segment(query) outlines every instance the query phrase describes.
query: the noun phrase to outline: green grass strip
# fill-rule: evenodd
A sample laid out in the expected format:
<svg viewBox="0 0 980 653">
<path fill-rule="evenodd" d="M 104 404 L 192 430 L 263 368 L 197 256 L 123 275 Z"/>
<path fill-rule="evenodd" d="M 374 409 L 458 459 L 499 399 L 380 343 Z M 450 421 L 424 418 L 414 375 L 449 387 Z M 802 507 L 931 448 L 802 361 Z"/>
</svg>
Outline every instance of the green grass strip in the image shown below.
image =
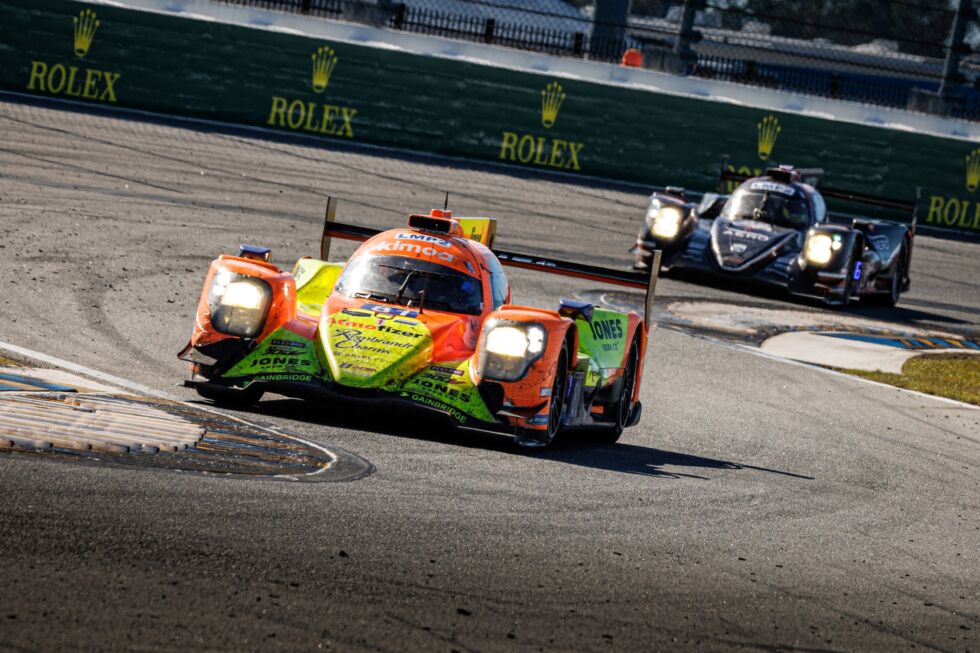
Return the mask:
<svg viewBox="0 0 980 653">
<path fill-rule="evenodd" d="M 904 365 L 901 374 L 845 369 L 844 372 L 878 382 L 973 404 L 980 405 L 980 354 L 949 353 L 947 354 L 926 354 L 911 358 Z"/>
</svg>

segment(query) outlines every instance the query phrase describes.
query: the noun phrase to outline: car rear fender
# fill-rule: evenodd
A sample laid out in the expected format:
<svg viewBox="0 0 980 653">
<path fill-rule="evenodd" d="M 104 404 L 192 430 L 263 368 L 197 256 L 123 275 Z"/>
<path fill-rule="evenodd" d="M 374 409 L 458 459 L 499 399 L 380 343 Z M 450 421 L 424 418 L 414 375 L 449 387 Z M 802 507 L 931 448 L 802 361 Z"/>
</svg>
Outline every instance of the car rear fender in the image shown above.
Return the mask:
<svg viewBox="0 0 980 653">
<path fill-rule="evenodd" d="M 603 309 L 593 309 L 591 322 L 579 317 L 577 324 L 579 331 L 579 351 L 591 358 L 594 364 L 592 368 L 599 371 L 601 378 L 597 382 L 590 379 L 587 385 L 591 387 L 597 385 L 603 388 L 603 392 L 609 390 L 622 375 L 626 365 L 630 348 L 635 341 L 638 347 L 639 363 L 638 373 L 642 371 L 642 365 L 647 344 L 647 332 L 639 315 L 634 312 L 624 313 Z"/>
</svg>

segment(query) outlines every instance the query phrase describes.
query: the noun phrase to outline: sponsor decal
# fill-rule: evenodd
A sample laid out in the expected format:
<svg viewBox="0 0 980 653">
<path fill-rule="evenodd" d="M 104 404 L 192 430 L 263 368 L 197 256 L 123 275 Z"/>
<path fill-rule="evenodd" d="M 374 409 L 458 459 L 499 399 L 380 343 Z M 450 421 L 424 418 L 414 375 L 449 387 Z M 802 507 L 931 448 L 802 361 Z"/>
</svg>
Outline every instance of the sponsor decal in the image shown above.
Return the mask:
<svg viewBox="0 0 980 653">
<path fill-rule="evenodd" d="M 966 162 L 966 189 L 971 193 L 977 190 L 980 185 L 980 149 L 975 149 L 965 156 Z"/>
<path fill-rule="evenodd" d="M 547 412 L 537 414 L 526 421 L 529 424 L 536 425 L 547 424 L 549 417 L 549 413 Z"/>
<path fill-rule="evenodd" d="M 279 329 L 268 339 L 259 344 L 257 348 L 248 354 L 223 375 L 226 378 L 255 375 L 263 373 L 319 373 L 320 365 L 309 341 L 300 341 L 288 340 L 293 334 L 283 329 Z"/>
<path fill-rule="evenodd" d="M 959 198 L 934 195 L 930 197 L 928 211 L 924 223 L 943 227 L 948 227 L 980 231 L 980 202 Z"/>
<path fill-rule="evenodd" d="M 50 95 L 85 99 L 105 103 L 117 103 L 117 84 L 121 77 L 120 73 L 61 62 L 32 60 L 26 88 L 27 90 Z M 74 25 L 72 47 L 74 55 L 81 61 L 88 55 L 101 23 L 93 10 L 87 8 L 82 10 L 78 16 L 73 18 Z"/>
<path fill-rule="evenodd" d="M 795 189 L 791 186 L 769 181 L 755 181 L 750 184 L 750 189 L 777 193 L 792 197 L 795 193 Z"/>
<path fill-rule="evenodd" d="M 377 330 L 377 326 L 372 324 L 348 320 L 337 317 L 329 317 L 326 321 L 328 325 L 333 325 L 356 328 L 366 330 Z"/>
<path fill-rule="evenodd" d="M 757 153 L 760 160 L 766 163 L 772 154 L 782 128 L 776 115 L 768 114 L 757 125 Z M 747 177 L 756 177 L 764 175 L 764 171 L 761 165 L 742 165 L 738 166 L 730 164 L 726 167 L 729 172 L 738 174 Z M 732 193 L 739 186 L 739 182 L 729 179 L 725 184 L 725 193 Z"/>
<path fill-rule="evenodd" d="M 454 376 L 461 376 L 465 373 L 462 369 L 458 369 L 435 365 L 432 365 L 429 369 L 430 371 L 443 374 Z"/>
<path fill-rule="evenodd" d="M 250 364 L 251 367 L 284 366 L 311 366 L 311 361 L 302 358 L 283 356 L 263 356 L 265 357 L 253 359 Z"/>
<path fill-rule="evenodd" d="M 868 239 L 876 251 L 881 254 L 887 254 L 890 250 L 890 240 L 887 235 L 881 234 L 879 235 L 868 236 Z"/>
<path fill-rule="evenodd" d="M 296 356 L 297 354 L 302 353 L 291 347 L 282 347 L 270 346 L 265 348 L 262 353 L 265 355 L 274 356 Z"/>
<path fill-rule="evenodd" d="M 371 376 L 377 373 L 377 369 L 369 366 L 357 364 L 349 362 L 340 363 L 339 368 L 352 375 L 364 377 Z"/>
<path fill-rule="evenodd" d="M 390 347 L 409 349 L 413 346 L 408 343 L 395 342 L 387 339 L 367 335 L 356 329 L 336 329 L 331 332 L 333 347 L 338 350 L 349 349 L 356 349 L 364 351 L 371 351 L 376 353 L 387 354 L 391 352 Z M 356 325 L 359 327 L 367 325 Z"/>
<path fill-rule="evenodd" d="M 313 64 L 312 73 L 312 87 L 315 92 L 320 93 L 324 91 L 328 85 L 334 69 L 337 65 L 338 59 L 333 49 L 328 46 L 320 46 L 311 56 Z"/>
<path fill-rule="evenodd" d="M 302 131 L 350 139 L 354 138 L 354 120 L 359 110 L 353 107 L 313 101 L 277 95 L 273 95 L 266 125 L 297 131 Z M 310 84 L 313 92 L 317 94 L 323 93 L 328 88 L 339 60 L 334 50 L 328 45 L 319 46 L 311 55 L 312 63 L 312 74 Z"/>
<path fill-rule="evenodd" d="M 598 340 L 613 339 L 622 339 L 624 335 L 621 319 L 608 319 L 606 320 L 594 320 L 590 325 L 593 337 Z"/>
<path fill-rule="evenodd" d="M 385 242 L 374 248 L 373 252 L 402 252 L 420 257 L 420 256 L 433 257 L 451 264 L 455 257 L 452 253 L 438 250 L 428 245 L 424 246 L 420 244 L 412 242 Z"/>
<path fill-rule="evenodd" d="M 756 233 L 751 231 L 729 227 L 726 227 L 722 233 L 730 237 L 740 238 L 746 240 L 752 240 L 760 242 L 767 242 L 770 240 L 770 236 L 760 233 Z"/>
<path fill-rule="evenodd" d="M 542 125 L 546 128 L 551 128 L 554 124 L 557 118 L 561 106 L 567 97 L 561 85 L 557 81 L 552 81 L 541 91 L 542 105 Z"/>
<path fill-rule="evenodd" d="M 391 306 L 372 304 L 363 304 L 361 308 L 368 311 L 407 318 L 416 318 L 418 315 L 418 311 Z M 397 322 L 412 326 L 417 324 L 414 322 L 394 320 Z M 357 314 L 360 316 L 368 316 L 363 314 Z M 344 313 L 348 312 L 345 308 Z"/>
<path fill-rule="evenodd" d="M 498 158 L 505 161 L 552 168 L 577 171 L 581 170 L 580 155 L 584 147 L 584 143 L 549 136 L 511 131 L 503 131 L 501 138 L 501 144 Z M 541 124 L 546 129 L 552 129 L 555 125 L 561 108 L 567 97 L 565 91 L 557 81 L 551 81 L 541 92 Z"/>
<path fill-rule="evenodd" d="M 256 376 L 251 382 L 260 381 L 265 381 L 274 382 L 278 381 L 299 382 L 312 382 L 313 377 L 308 374 L 267 374 Z"/>
<path fill-rule="evenodd" d="M 587 374 L 586 385 L 590 385 L 589 379 L 597 379 L 591 385 L 595 385 L 602 378 L 598 371 L 602 368 L 617 368 L 622 366 L 622 349 L 626 343 L 625 338 L 628 325 L 628 319 L 625 315 L 603 309 L 595 309 L 592 323 L 580 318 L 576 320 L 579 330 L 580 342 L 583 348 L 590 355 L 589 366 L 590 370 Z"/>
<path fill-rule="evenodd" d="M 305 348 L 305 344 L 301 342 L 285 340 L 278 339 L 274 339 L 270 341 L 271 345 L 282 347 L 289 347 L 303 349 Z"/>
<path fill-rule="evenodd" d="M 395 335 L 408 338 L 413 338 L 417 339 L 423 337 L 424 334 L 400 329 L 384 324 L 378 326 L 378 332 Z"/>
<path fill-rule="evenodd" d="M 735 253 L 742 253 L 746 251 L 747 245 L 739 243 L 731 245 L 731 250 Z"/>
<path fill-rule="evenodd" d="M 84 58 L 88 52 L 97 30 L 101 24 L 96 15 L 91 9 L 85 9 L 80 12 L 78 17 L 73 18 L 74 28 L 74 53 L 80 58 Z"/>
<path fill-rule="evenodd" d="M 439 410 L 448 414 L 461 424 L 465 423 L 468 419 L 466 415 L 455 408 L 445 403 L 424 395 L 415 393 L 403 392 L 401 394 L 402 397 L 408 397 L 413 401 L 432 408 Z"/>
<path fill-rule="evenodd" d="M 760 159 L 766 162 L 771 155 L 781 129 L 778 118 L 771 114 L 764 117 L 761 122 L 757 125 L 758 134 L 757 143 L 757 152 Z"/>
<path fill-rule="evenodd" d="M 976 231 L 980 231 L 980 201 L 969 199 L 936 195 L 931 195 L 929 199 L 929 205 L 924 224 Z M 971 151 L 965 157 L 965 185 L 967 192 L 974 193 L 980 185 L 980 148 Z"/>
<path fill-rule="evenodd" d="M 468 403 L 472 400 L 469 394 L 466 390 L 449 387 L 454 383 L 462 383 L 462 381 L 450 380 L 434 375 L 430 375 L 423 374 L 420 378 L 414 379 L 412 384 L 428 394 L 434 394 L 438 397 L 446 401 Z"/>
<path fill-rule="evenodd" d="M 436 237 L 424 234 L 408 233 L 398 233 L 395 237 L 396 239 L 418 241 L 433 244 L 444 248 L 448 248 L 452 246 L 450 242 Z"/>
</svg>

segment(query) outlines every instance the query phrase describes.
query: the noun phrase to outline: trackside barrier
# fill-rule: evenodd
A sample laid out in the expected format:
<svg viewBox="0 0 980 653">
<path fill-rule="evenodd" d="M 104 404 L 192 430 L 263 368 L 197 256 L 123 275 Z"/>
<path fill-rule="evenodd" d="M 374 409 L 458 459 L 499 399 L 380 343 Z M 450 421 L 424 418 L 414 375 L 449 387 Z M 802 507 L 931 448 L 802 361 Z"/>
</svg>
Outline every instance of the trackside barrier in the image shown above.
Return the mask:
<svg viewBox="0 0 980 653">
<path fill-rule="evenodd" d="M 707 190 L 715 185 L 719 156 L 729 154 L 733 171 L 752 175 L 777 162 L 826 169 L 826 185 L 890 197 L 909 197 L 914 187 L 923 187 L 919 225 L 980 234 L 980 143 L 653 92 L 343 42 L 330 42 L 288 33 L 71 0 L 0 0 L 0 88 L 22 93 L 255 126 L 327 139 L 361 142 L 647 184 L 666 183 Z"/>
</svg>

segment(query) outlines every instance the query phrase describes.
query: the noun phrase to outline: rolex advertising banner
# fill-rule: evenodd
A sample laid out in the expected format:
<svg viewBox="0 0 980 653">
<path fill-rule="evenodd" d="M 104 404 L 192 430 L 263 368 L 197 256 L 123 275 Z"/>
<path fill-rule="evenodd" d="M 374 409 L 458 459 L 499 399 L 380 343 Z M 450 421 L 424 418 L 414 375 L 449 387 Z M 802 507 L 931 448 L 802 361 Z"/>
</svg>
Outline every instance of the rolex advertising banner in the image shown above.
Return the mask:
<svg viewBox="0 0 980 653">
<path fill-rule="evenodd" d="M 916 187 L 923 188 L 918 220 L 924 225 L 980 233 L 980 144 L 959 140 L 595 83 L 422 55 L 118 7 L 65 0 L 0 0 L 0 89 L 49 97 L 222 121 L 330 139 L 362 142 L 513 164 L 518 166 L 651 184 L 685 186 L 693 190 L 714 190 L 722 154 L 730 155 L 734 170 L 755 173 L 776 162 L 826 169 L 826 185 L 910 200 Z"/>
</svg>

